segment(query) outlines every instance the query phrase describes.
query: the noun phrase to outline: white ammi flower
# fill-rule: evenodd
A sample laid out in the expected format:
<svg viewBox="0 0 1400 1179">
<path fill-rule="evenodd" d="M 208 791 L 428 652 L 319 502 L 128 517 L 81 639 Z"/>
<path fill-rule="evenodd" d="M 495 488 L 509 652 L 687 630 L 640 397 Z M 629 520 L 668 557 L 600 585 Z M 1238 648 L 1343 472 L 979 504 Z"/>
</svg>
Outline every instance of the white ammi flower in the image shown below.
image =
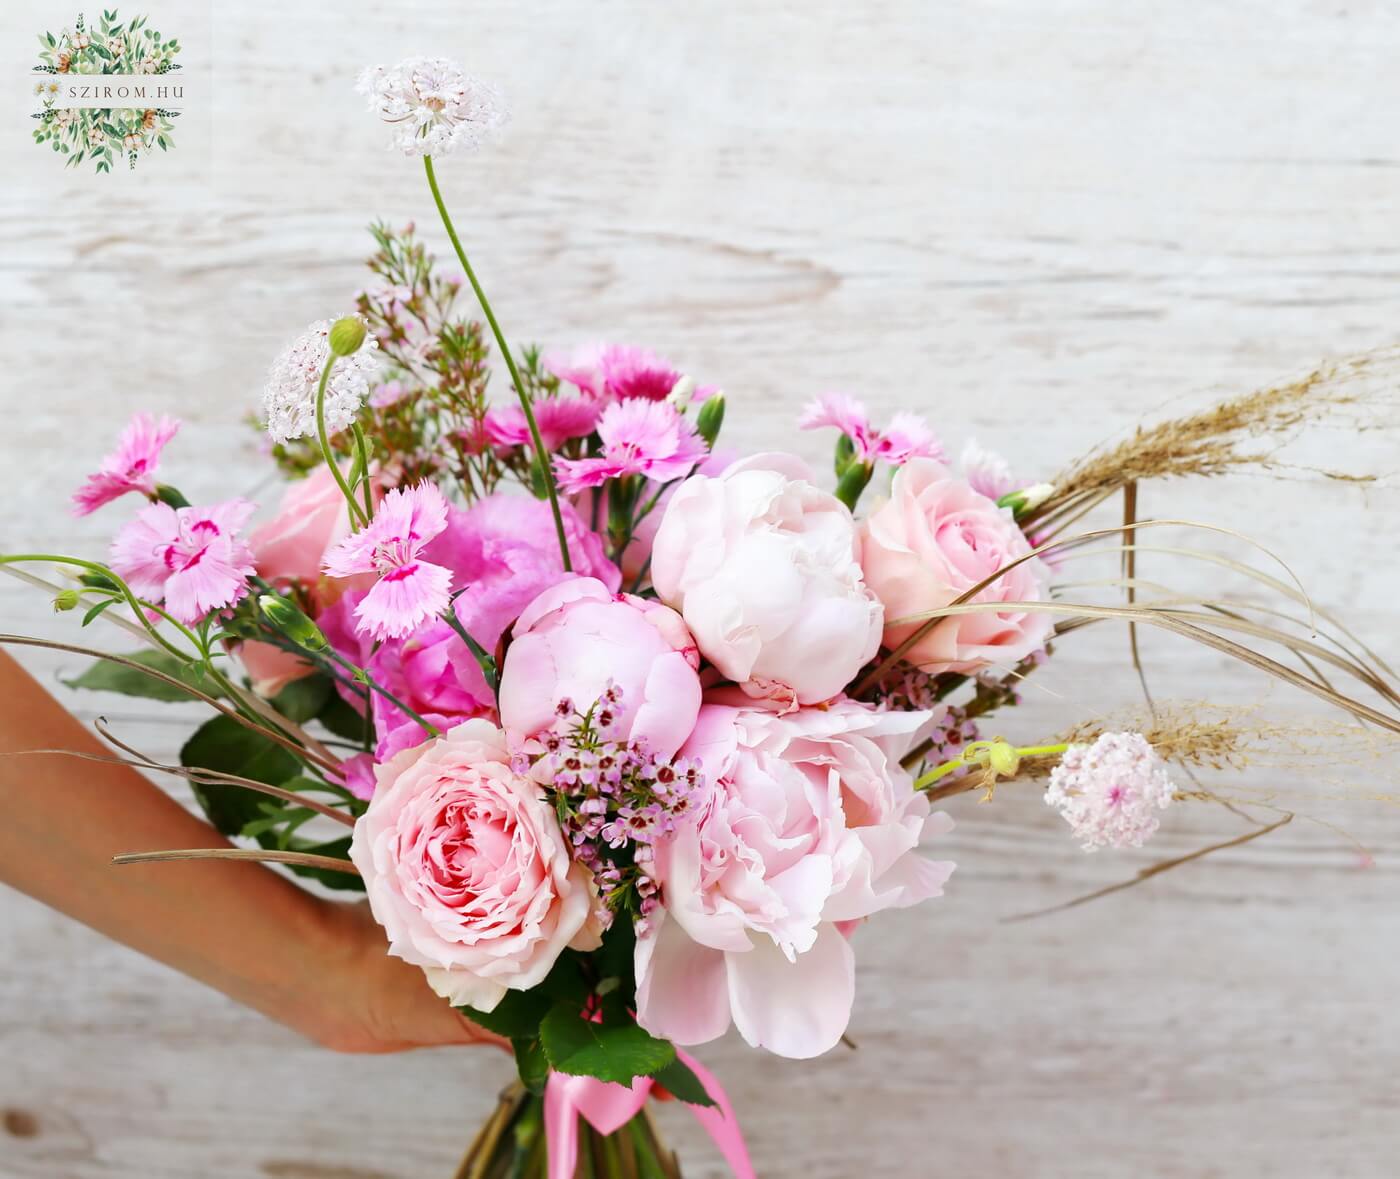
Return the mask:
<svg viewBox="0 0 1400 1179">
<path fill-rule="evenodd" d="M 496 88 L 465 73 L 455 62 L 441 58 L 411 57 L 391 67 L 371 66 L 362 73 L 355 89 L 368 98 L 370 109 L 394 128 L 392 145 L 410 156 L 444 156 L 458 148 L 475 149 L 507 120 L 503 98 Z"/>
<path fill-rule="evenodd" d="M 274 442 L 281 443 L 316 433 L 316 400 L 320 379 L 330 353 L 329 335 L 333 320 L 323 319 L 312 324 L 276 359 L 269 373 L 263 396 L 267 430 Z M 377 378 L 374 339 L 367 336 L 365 344 L 352 354 L 337 359 L 326 388 L 324 410 L 327 433 L 333 435 L 349 425 L 363 404 L 371 385 Z"/>
</svg>

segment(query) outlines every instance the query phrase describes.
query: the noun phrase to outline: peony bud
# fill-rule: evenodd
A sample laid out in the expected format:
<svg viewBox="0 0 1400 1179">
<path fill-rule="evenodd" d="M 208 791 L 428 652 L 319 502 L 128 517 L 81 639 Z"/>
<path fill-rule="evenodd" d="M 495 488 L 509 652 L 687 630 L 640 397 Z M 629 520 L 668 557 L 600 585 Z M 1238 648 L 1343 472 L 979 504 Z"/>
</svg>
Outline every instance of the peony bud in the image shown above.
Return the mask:
<svg viewBox="0 0 1400 1179">
<path fill-rule="evenodd" d="M 364 342 L 366 335 L 366 328 L 364 322 L 356 316 L 346 316 L 335 321 L 331 326 L 329 332 L 329 344 L 331 352 L 337 356 L 349 356 L 357 352 Z"/>
<path fill-rule="evenodd" d="M 263 616 L 273 627 L 292 642 L 305 650 L 313 652 L 325 650 L 329 644 L 325 636 L 312 620 L 286 598 L 271 593 L 259 596 L 258 602 Z"/>
</svg>

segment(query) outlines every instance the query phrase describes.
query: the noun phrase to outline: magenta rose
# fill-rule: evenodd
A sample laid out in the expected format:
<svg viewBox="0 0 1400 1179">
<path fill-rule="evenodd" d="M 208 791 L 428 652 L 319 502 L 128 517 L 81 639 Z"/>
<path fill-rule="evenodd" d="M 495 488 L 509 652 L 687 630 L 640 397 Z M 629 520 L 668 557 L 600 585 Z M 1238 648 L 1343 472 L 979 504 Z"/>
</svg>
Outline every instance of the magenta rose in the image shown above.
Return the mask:
<svg viewBox="0 0 1400 1179">
<path fill-rule="evenodd" d="M 515 747 L 572 719 L 560 717 L 555 707 L 563 700 L 584 712 L 601 699 L 611 685 L 621 692 L 609 729 L 615 739 L 643 741 L 650 752 L 669 759 L 690 735 L 700 706 L 699 653 L 680 616 L 664 605 L 631 595 L 614 594 L 597 579 L 574 577 L 538 595 L 517 620 L 501 672 L 499 702 L 501 721 Z"/>
<path fill-rule="evenodd" d="M 951 829 L 946 814 L 929 814 L 929 803 L 898 764 L 928 713 L 883 711 L 840 697 L 824 707 L 786 713 L 756 705 L 730 688 L 703 705 L 694 733 L 681 754 L 700 759 L 706 785 L 687 819 L 655 845 L 655 868 L 663 903 L 636 944 L 637 1021 L 651 1033 L 688 1045 L 715 1039 L 733 1022 L 748 1043 L 791 1058 L 810 1058 L 836 1045 L 847 1026 L 854 996 L 854 962 L 846 925 L 884 909 L 908 906 L 940 893 L 954 865 L 924 859 L 917 850 L 921 837 Z"/>
<path fill-rule="evenodd" d="M 376 768 L 378 783 L 369 806 L 354 828 L 349 856 L 364 879 L 371 910 L 388 935 L 390 953 L 423 968 L 432 989 L 455 1004 L 490 1012 L 510 989 L 525 990 L 543 981 L 564 948 L 594 949 L 599 941 L 592 921 L 595 899 L 590 872 L 572 859 L 553 810 L 538 786 L 512 769 L 502 733 L 487 721 L 473 720 Z"/>
<path fill-rule="evenodd" d="M 915 459 L 895 472 L 889 500 L 878 507 L 862 525 L 861 560 L 867 584 L 885 605 L 884 645 L 893 650 L 922 624 L 907 620 L 948 605 L 973 586 L 1030 552 L 1032 548 L 1008 509 L 999 507 L 933 459 Z M 1042 647 L 1053 625 L 1050 613 L 1011 607 L 1004 611 L 951 615 L 939 622 L 903 658 L 931 674 L 947 671 L 970 673 L 990 664 L 1011 665 Z M 1009 570 L 972 599 L 978 602 L 1039 602 L 1047 599 L 1048 570 L 1035 557 Z"/>
</svg>

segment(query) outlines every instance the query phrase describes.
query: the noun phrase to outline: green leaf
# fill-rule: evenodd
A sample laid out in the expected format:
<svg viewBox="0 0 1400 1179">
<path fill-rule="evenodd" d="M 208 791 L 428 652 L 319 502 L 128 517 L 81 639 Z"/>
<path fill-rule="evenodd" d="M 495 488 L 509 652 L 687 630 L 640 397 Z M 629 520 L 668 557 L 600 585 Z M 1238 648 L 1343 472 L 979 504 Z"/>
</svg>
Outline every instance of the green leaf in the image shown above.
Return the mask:
<svg viewBox="0 0 1400 1179">
<path fill-rule="evenodd" d="M 114 598 L 108 598 L 91 607 L 84 615 L 80 625 L 86 627 L 106 610 L 122 599 Z M 163 689 L 170 687 L 147 677 L 141 677 L 151 684 Z M 78 156 L 70 160 L 70 164 L 76 164 L 82 157 Z M 116 669 L 116 664 L 103 664 Z M 175 692 L 175 688 L 170 688 L 171 693 Z M 185 696 L 181 692 L 180 697 Z"/>
<path fill-rule="evenodd" d="M 310 675 L 293 681 L 285 686 L 271 701 L 274 707 L 287 718 L 298 724 L 304 724 L 319 715 L 328 703 L 333 690 L 332 680 L 322 675 Z"/>
<path fill-rule="evenodd" d="M 488 1030 L 511 1039 L 526 1039 L 538 1037 L 541 1020 L 552 1008 L 553 1000 L 537 988 L 526 991 L 509 990 L 492 1011 L 483 1012 L 469 1006 L 457 1008 L 464 1016 Z"/>
<path fill-rule="evenodd" d="M 192 735 L 180 752 L 181 765 L 192 768 L 202 768 L 248 778 L 276 786 L 297 775 L 299 763 L 295 756 L 257 731 L 248 728 L 228 716 L 220 715 L 207 722 Z M 192 784 L 195 795 L 210 821 L 224 835 L 236 835 L 248 823 L 263 817 L 265 813 L 260 806 L 267 796 L 230 784 L 201 785 Z"/>
<path fill-rule="evenodd" d="M 551 1067 L 557 1071 L 573 1075 L 586 1075 L 621 1084 L 630 1084 L 637 1075 L 651 1075 L 675 1060 L 675 1047 L 670 1042 L 653 1037 L 634 1023 L 600 1024 L 589 1021 L 571 1004 L 562 1004 L 554 1007 L 545 1017 L 540 1026 L 541 1039 Z"/>
<path fill-rule="evenodd" d="M 518 1072 L 521 1082 L 528 1091 L 538 1096 L 543 1094 L 549 1071 L 549 1064 L 539 1037 L 530 1038 L 512 1038 L 512 1043 Z"/>
<path fill-rule="evenodd" d="M 333 692 L 316 718 L 335 736 L 358 744 L 364 741 L 368 720 L 343 699 L 338 692 Z"/>
<path fill-rule="evenodd" d="M 650 1075 L 673 1096 L 680 1100 L 696 1106 L 715 1107 L 716 1103 L 709 1095 L 700 1079 L 689 1066 L 678 1058 Z"/>
<path fill-rule="evenodd" d="M 134 668 L 104 660 L 97 662 L 75 679 L 64 681 L 69 687 L 118 693 L 169 702 L 188 701 L 193 699 L 187 692 Z M 216 695 L 209 685 L 195 678 L 190 666 L 164 650 L 145 649 L 125 656 L 132 662 L 176 678 L 207 695 Z"/>
</svg>

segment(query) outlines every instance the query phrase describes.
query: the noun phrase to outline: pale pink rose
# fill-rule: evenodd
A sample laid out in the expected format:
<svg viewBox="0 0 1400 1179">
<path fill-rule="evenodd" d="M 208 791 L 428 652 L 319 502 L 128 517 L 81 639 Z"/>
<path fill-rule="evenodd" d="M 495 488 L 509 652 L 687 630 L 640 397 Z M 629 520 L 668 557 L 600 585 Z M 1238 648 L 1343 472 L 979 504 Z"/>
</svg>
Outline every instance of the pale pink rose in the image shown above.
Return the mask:
<svg viewBox="0 0 1400 1179">
<path fill-rule="evenodd" d="M 878 649 L 883 615 L 881 605 L 865 585 L 860 568 L 855 524 L 846 506 L 818 487 L 806 466 L 792 456 L 768 453 L 737 462 L 718 477 L 692 476 L 679 487 L 668 504 L 654 542 L 650 575 L 659 597 L 682 613 L 702 652 L 722 673 L 754 694 L 814 704 L 840 693 Z"/>
<path fill-rule="evenodd" d="M 922 835 L 946 833 L 952 820 L 930 809 L 898 762 L 928 714 L 877 710 L 842 698 L 825 707 L 787 712 L 706 702 L 682 755 L 701 759 L 705 783 L 689 818 L 655 846 L 655 868 L 663 903 L 636 945 L 637 1021 L 653 1034 L 691 1045 L 717 1038 L 733 1022 L 749 1044 L 792 1058 L 810 1058 L 833 1047 L 847 1028 L 854 996 L 854 959 L 846 934 L 853 923 L 883 909 L 909 906 L 940 893 L 954 865 L 924 859 L 917 850 Z M 716 699 L 742 700 L 731 688 Z"/>
<path fill-rule="evenodd" d="M 290 683 L 314 673 L 317 668 L 301 656 L 268 643 L 253 641 L 244 641 L 238 645 L 237 654 L 250 678 L 255 692 L 265 698 L 274 697 Z"/>
<path fill-rule="evenodd" d="M 1029 552 L 1031 547 L 1009 509 L 1001 508 L 935 461 L 917 458 L 895 472 L 889 500 L 877 508 L 862 526 L 861 559 L 867 583 L 885 605 L 884 645 L 893 649 L 910 636 L 921 623 L 900 621 L 949 605 L 967 590 Z M 1042 647 L 1053 625 L 1049 612 L 1012 609 L 1004 611 L 952 615 L 941 621 L 903 657 L 926 672 L 973 672 L 990 664 L 1009 666 Z M 976 602 L 1038 602 L 1046 600 L 1048 571 L 1037 558 L 1019 564 L 976 595 Z"/>
<path fill-rule="evenodd" d="M 455 1004 L 491 1011 L 509 989 L 526 990 L 543 980 L 564 948 L 595 949 L 599 939 L 590 921 L 595 896 L 589 870 L 572 860 L 555 815 L 539 786 L 512 770 L 502 733 L 485 720 L 473 720 L 376 768 L 378 784 L 367 810 L 354 827 L 349 856 L 363 878 L 371 910 L 389 937 L 389 953 L 423 968 L 434 991 Z"/>
<path fill-rule="evenodd" d="M 538 595 L 517 620 L 500 676 L 499 706 L 502 723 L 515 747 L 572 719 L 559 716 L 555 708 L 562 700 L 584 712 L 601 699 L 611 684 L 621 694 L 609 729 L 616 740 L 644 741 L 648 751 L 668 760 L 691 734 L 700 705 L 699 654 L 680 616 L 660 603 L 626 594 L 616 595 L 597 579 L 573 577 Z"/>
</svg>

